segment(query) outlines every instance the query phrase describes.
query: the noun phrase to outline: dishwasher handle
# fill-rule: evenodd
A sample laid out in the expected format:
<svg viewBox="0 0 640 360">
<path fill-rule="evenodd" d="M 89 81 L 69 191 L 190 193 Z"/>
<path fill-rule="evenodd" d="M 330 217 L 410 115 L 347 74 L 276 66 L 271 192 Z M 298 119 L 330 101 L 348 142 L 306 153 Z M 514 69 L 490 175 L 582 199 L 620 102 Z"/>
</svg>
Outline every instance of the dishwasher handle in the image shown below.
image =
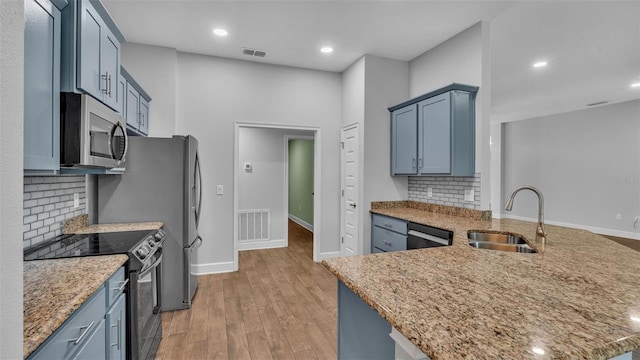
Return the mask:
<svg viewBox="0 0 640 360">
<path fill-rule="evenodd" d="M 408 233 L 409 236 L 414 236 L 420 238 L 446 246 L 451 245 L 451 243 L 449 239 L 445 239 L 431 235 L 423 233 L 413 230 L 409 230 Z"/>
</svg>

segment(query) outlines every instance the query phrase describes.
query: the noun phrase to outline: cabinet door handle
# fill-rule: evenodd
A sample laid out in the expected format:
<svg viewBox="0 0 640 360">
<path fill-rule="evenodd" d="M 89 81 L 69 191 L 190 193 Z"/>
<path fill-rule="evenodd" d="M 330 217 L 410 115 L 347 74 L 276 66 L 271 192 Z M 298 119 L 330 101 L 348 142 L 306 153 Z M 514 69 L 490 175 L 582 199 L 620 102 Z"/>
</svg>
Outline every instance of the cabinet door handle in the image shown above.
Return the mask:
<svg viewBox="0 0 640 360">
<path fill-rule="evenodd" d="M 422 169 L 423 162 L 422 158 L 419 158 L 418 164 L 418 168 L 421 169 Z"/>
<path fill-rule="evenodd" d="M 108 95 L 109 95 L 109 83 L 110 79 L 108 71 L 107 72 L 106 70 L 105 75 L 101 75 L 101 77 L 105 82 L 105 88 L 103 89 L 101 88 L 100 90 L 104 93 Z"/>
<path fill-rule="evenodd" d="M 142 122 L 141 123 L 143 127 L 145 123 L 145 113 L 141 113 Z"/>
<path fill-rule="evenodd" d="M 356 208 L 357 205 L 355 203 L 351 203 L 349 204 L 352 208 Z"/>
<path fill-rule="evenodd" d="M 412 159 L 412 169 L 415 169 L 416 167 L 416 160 L 414 156 Z"/>
<path fill-rule="evenodd" d="M 112 346 L 117 346 L 117 349 L 120 350 L 121 348 L 120 334 L 121 330 L 121 319 L 117 319 L 116 323 L 115 325 L 111 325 L 112 328 L 116 327 L 116 336 L 117 342 L 114 344 L 109 344 Z"/>
<path fill-rule="evenodd" d="M 79 345 L 77 344 L 81 343 L 84 338 L 89 332 L 93 326 L 94 325 L 94 321 L 92 321 L 89 325 L 85 327 L 80 327 L 80 329 L 83 329 L 84 328 L 84 330 L 77 339 L 72 339 L 68 341 L 70 342 L 74 342 L 74 345 Z"/>
<path fill-rule="evenodd" d="M 129 279 L 124 280 L 126 281 L 121 282 L 121 284 L 119 288 L 115 289 L 114 290 L 114 291 L 121 292 L 123 291 L 126 286 L 129 282 Z"/>
<path fill-rule="evenodd" d="M 108 96 L 111 97 L 111 92 L 112 94 L 111 90 L 112 88 L 111 75 L 106 75 L 108 76 Z M 108 74 L 108 72 L 106 73 Z"/>
</svg>

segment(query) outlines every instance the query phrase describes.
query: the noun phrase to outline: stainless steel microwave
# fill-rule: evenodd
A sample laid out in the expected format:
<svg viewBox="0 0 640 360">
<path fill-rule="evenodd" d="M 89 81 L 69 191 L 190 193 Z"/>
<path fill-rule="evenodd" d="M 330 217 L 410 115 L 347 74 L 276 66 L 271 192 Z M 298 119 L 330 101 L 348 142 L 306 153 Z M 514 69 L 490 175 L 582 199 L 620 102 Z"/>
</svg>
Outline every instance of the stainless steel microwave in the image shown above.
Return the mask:
<svg viewBox="0 0 640 360">
<path fill-rule="evenodd" d="M 124 120 L 118 113 L 92 97 L 86 94 L 67 93 L 63 92 L 61 96 L 60 117 L 61 132 L 60 151 L 61 167 L 90 168 L 124 168 L 128 142 Z"/>
</svg>

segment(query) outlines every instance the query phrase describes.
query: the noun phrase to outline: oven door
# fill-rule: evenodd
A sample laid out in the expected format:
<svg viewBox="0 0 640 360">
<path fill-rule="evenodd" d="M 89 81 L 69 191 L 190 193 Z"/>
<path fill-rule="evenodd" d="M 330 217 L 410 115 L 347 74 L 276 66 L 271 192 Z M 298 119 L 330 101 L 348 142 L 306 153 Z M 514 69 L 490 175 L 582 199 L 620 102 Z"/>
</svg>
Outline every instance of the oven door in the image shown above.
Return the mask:
<svg viewBox="0 0 640 360">
<path fill-rule="evenodd" d="M 134 307 L 130 316 L 135 324 L 131 330 L 131 359 L 145 359 L 152 358 L 157 350 L 159 342 L 161 338 L 161 316 L 160 312 L 161 304 L 160 300 L 161 288 L 162 258 L 162 247 L 153 256 L 148 266 L 145 266 L 140 272 L 132 274 L 136 281 L 132 281 L 133 295 L 132 303 Z"/>
</svg>

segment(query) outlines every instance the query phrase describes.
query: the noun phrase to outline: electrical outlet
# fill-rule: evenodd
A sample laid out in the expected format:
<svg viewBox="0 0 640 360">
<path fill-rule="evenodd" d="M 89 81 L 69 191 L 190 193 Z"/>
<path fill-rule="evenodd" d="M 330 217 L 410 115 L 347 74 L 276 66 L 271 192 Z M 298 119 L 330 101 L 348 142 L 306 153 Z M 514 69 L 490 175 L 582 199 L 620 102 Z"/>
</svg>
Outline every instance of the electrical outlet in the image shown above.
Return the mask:
<svg viewBox="0 0 640 360">
<path fill-rule="evenodd" d="M 464 200 L 467 201 L 474 201 L 475 196 L 474 189 L 465 189 L 464 192 Z"/>
<path fill-rule="evenodd" d="M 433 192 L 431 187 L 430 187 L 428 188 L 427 189 L 427 197 L 431 197 L 433 196 Z"/>
<path fill-rule="evenodd" d="M 73 200 L 73 206 L 74 208 L 78 208 L 80 206 L 79 199 L 79 193 L 74 193 Z"/>
<path fill-rule="evenodd" d="M 223 193 L 223 185 L 217 185 L 216 188 L 216 194 L 218 195 L 222 195 Z"/>
<path fill-rule="evenodd" d="M 622 219 L 622 214 L 618 213 L 617 215 L 616 213 L 616 219 L 617 221 L 621 221 Z"/>
</svg>

